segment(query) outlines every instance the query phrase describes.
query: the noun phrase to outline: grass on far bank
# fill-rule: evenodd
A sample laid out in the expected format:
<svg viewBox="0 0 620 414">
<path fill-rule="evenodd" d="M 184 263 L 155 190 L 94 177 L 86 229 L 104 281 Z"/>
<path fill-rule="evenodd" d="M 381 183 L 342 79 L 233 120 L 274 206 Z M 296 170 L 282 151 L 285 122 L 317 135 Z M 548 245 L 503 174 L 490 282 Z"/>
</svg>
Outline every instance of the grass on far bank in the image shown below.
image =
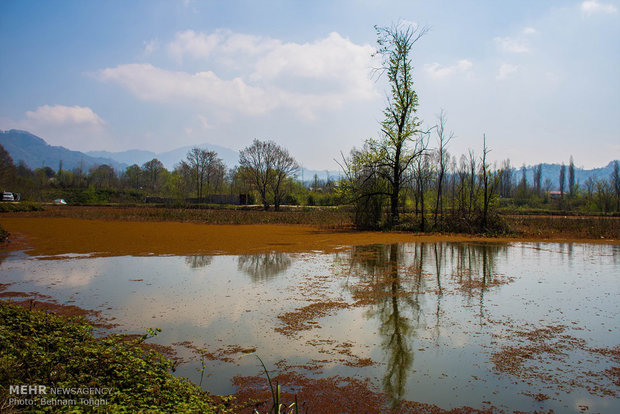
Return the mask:
<svg viewBox="0 0 620 414">
<path fill-rule="evenodd" d="M 353 228 L 353 216 L 350 208 L 346 206 L 334 207 L 309 207 L 283 206 L 282 211 L 263 211 L 260 206 L 206 205 L 193 205 L 174 207 L 147 205 L 64 206 L 46 205 L 41 209 L 24 207 L 21 212 L 17 211 L 8 214 L 26 217 L 56 217 L 124 221 L 165 221 L 188 222 L 208 224 L 281 224 L 308 225 L 337 230 Z M 599 216 L 535 214 L 531 213 L 526 215 L 504 214 L 497 214 L 505 230 L 491 235 L 513 237 L 528 239 L 620 239 L 620 217 Z M 397 229 L 407 231 L 417 232 L 416 218 L 413 213 L 402 214 L 403 224 Z M 444 232 L 468 234 L 467 229 L 460 228 L 454 230 L 444 229 Z M 427 215 L 427 229 L 433 232 L 438 231 L 432 229 L 432 215 Z"/>
<path fill-rule="evenodd" d="M 44 207 L 43 211 L 22 214 L 29 217 L 58 217 L 128 221 L 168 221 L 189 222 L 209 224 L 291 224 L 310 225 L 331 228 L 348 228 L 352 226 L 351 215 L 346 208 L 318 207 L 283 207 L 281 211 L 263 211 L 260 207 L 242 206 L 213 206 L 207 205 L 179 207 L 170 207 L 146 205 L 122 206 L 56 206 L 50 205 Z"/>
<path fill-rule="evenodd" d="M 21 202 L 0 202 L 0 213 L 19 212 L 24 212 L 39 211 L 43 210 L 42 206 L 38 203 L 33 202 L 29 201 L 23 201 Z"/>
<path fill-rule="evenodd" d="M 30 309 L 0 300 L 0 412 L 151 412 L 155 413 L 172 412 L 220 413 L 231 412 L 226 406 L 214 403 L 210 395 L 188 380 L 171 375 L 173 363 L 161 354 L 146 346 L 144 342 L 150 335 L 144 335 L 136 339 L 121 335 L 111 335 L 97 339 L 92 332 L 93 326 L 83 318 L 68 318 L 34 309 Z M 10 385 L 42 385 L 55 388 L 105 388 L 110 390 L 109 394 L 56 396 L 51 394 L 10 395 Z M 77 399 L 78 404 L 69 406 L 40 405 L 41 399 Z M 9 398 L 33 399 L 34 406 L 9 404 Z M 106 401 L 97 407 L 80 404 L 80 398 Z"/>
</svg>

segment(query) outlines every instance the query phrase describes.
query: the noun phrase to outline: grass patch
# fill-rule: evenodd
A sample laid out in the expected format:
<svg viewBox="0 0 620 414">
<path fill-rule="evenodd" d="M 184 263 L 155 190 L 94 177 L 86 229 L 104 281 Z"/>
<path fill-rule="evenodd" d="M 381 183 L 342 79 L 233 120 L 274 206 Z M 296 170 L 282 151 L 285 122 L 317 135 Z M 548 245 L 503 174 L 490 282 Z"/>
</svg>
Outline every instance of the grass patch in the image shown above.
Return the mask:
<svg viewBox="0 0 620 414">
<path fill-rule="evenodd" d="M 174 363 L 144 343 L 155 331 L 134 339 L 120 334 L 97 338 L 92 334 L 93 326 L 83 318 L 68 318 L 37 310 L 29 309 L 0 300 L 0 406 L 2 411 L 51 412 L 61 411 L 72 412 L 175 412 L 198 412 L 202 413 L 231 412 L 222 405 L 216 405 L 208 394 L 187 379 L 174 377 L 171 373 Z M 35 401 L 33 406 L 10 406 L 9 385 L 35 385 L 57 388 L 105 388 L 111 391 L 105 395 L 59 396 L 55 398 L 104 398 L 107 404 L 94 407 L 77 405 L 66 407 L 40 405 L 41 398 L 51 398 L 55 395 L 27 395 Z"/>
<path fill-rule="evenodd" d="M 263 211 L 259 209 L 246 206 L 238 206 L 226 208 L 211 208 L 202 206 L 180 207 L 175 208 L 154 206 L 48 206 L 44 211 L 35 213 L 36 217 L 57 217 L 129 221 L 167 221 L 188 222 L 208 224 L 290 224 L 313 225 L 328 228 L 340 228 L 352 226 L 350 213 L 344 208 L 316 207 L 310 207 L 294 208 L 284 207 L 282 211 Z"/>
<path fill-rule="evenodd" d="M 519 236 L 531 236 L 549 238 L 602 239 L 620 239 L 620 218 L 611 217 L 577 216 L 505 216 L 504 219 L 510 228 Z"/>
<path fill-rule="evenodd" d="M 0 213 L 19 212 L 23 212 L 42 211 L 43 209 L 40 204 L 34 202 L 28 201 L 24 201 L 22 202 L 6 202 L 0 203 Z"/>
</svg>

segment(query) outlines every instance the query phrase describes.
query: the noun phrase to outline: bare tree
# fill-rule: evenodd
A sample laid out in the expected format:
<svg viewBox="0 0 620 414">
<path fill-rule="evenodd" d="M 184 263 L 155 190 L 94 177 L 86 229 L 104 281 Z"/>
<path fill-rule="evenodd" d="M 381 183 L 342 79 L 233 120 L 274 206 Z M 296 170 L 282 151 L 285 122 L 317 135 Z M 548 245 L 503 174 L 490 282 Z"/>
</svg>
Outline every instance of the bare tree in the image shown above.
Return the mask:
<svg viewBox="0 0 620 414">
<path fill-rule="evenodd" d="M 437 190 L 434 219 L 434 226 L 437 228 L 438 215 L 441 215 L 443 222 L 443 213 L 442 186 L 446 170 L 447 146 L 450 141 L 454 138 L 454 133 L 450 132 L 448 136 L 445 130 L 446 118 L 444 110 L 442 109 L 438 118 L 438 122 L 436 130 L 438 147 L 437 152 L 438 169 L 437 174 Z"/>
<path fill-rule="evenodd" d="M 420 231 L 425 232 L 425 204 L 424 195 L 426 191 L 426 188 L 431 176 L 430 155 L 427 151 L 429 134 L 421 134 L 420 137 L 416 143 L 416 150 L 421 154 L 415 160 L 413 165 L 414 169 L 415 185 L 417 205 L 419 204 L 420 220 Z M 416 214 L 418 210 L 416 207 Z"/>
<path fill-rule="evenodd" d="M 472 215 L 471 214 L 473 210 L 476 206 L 476 195 L 478 191 L 476 181 L 476 177 L 477 161 L 473 150 L 471 148 L 468 153 L 469 157 L 469 193 L 468 214 Z"/>
<path fill-rule="evenodd" d="M 513 176 L 513 170 L 510 164 L 510 159 L 505 159 L 502 163 L 500 168 L 502 172 L 502 177 L 499 190 L 501 197 L 508 198 L 512 196 Z"/>
<path fill-rule="evenodd" d="M 260 141 L 255 139 L 252 144 L 241 151 L 239 162 L 241 171 L 244 176 L 254 187 L 258 192 L 265 210 L 268 210 L 270 206 L 269 196 L 273 194 L 275 209 L 278 210 L 283 197 L 285 193 L 284 183 L 285 179 L 298 169 L 298 165 L 292 156 L 291 157 L 287 150 L 279 146 L 274 141 Z"/>
<path fill-rule="evenodd" d="M 490 151 L 486 145 L 486 138 L 483 133 L 483 153 L 481 161 L 481 175 L 483 191 L 483 200 L 482 225 L 482 231 L 487 229 L 489 206 L 493 198 L 496 187 L 494 174 L 493 174 L 487 161 L 487 156 Z"/>
<path fill-rule="evenodd" d="M 193 177 L 195 181 L 196 194 L 199 202 L 204 198 L 205 192 L 205 186 L 208 193 L 208 191 L 211 175 L 216 167 L 217 166 L 223 165 L 221 159 L 217 158 L 217 153 L 204 149 L 194 147 L 187 153 L 187 164 L 191 168 Z"/>
<path fill-rule="evenodd" d="M 286 179 L 296 172 L 299 167 L 294 158 L 289 154 L 287 150 L 276 145 L 273 152 L 273 168 L 274 170 L 273 179 L 270 184 L 270 186 L 273 196 L 275 210 L 278 211 L 283 200 L 287 192 L 286 189 Z"/>
</svg>

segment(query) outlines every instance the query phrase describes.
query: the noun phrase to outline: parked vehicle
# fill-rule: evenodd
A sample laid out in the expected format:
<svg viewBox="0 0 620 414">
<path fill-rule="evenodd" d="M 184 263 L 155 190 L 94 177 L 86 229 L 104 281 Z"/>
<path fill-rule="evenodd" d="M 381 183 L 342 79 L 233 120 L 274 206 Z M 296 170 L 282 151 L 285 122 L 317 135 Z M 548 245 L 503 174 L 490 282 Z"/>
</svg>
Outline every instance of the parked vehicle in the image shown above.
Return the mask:
<svg viewBox="0 0 620 414">
<path fill-rule="evenodd" d="M 63 199 L 55 199 L 53 202 L 54 204 L 59 205 L 67 205 L 67 202 Z"/>
<path fill-rule="evenodd" d="M 2 201 L 15 201 L 15 199 L 13 193 L 9 192 L 3 192 L 2 195 Z"/>
</svg>

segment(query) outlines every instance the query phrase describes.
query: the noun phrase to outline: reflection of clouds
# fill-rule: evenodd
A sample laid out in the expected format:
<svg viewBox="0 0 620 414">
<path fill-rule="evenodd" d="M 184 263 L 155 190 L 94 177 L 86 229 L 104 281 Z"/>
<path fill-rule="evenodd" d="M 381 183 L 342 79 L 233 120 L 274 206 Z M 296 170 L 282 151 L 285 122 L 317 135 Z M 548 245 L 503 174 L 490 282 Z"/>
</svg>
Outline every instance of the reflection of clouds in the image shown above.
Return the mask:
<svg viewBox="0 0 620 414">
<path fill-rule="evenodd" d="M 213 256 L 187 256 L 185 259 L 185 263 L 191 267 L 189 268 L 196 269 L 201 268 L 209 266 L 212 262 L 213 260 Z"/>
<path fill-rule="evenodd" d="M 92 259 L 73 259 L 69 260 L 59 260 L 39 262 L 37 266 L 32 265 L 36 262 L 32 260 L 20 261 L 15 265 L 23 271 L 23 280 L 39 285 L 45 285 L 54 284 L 69 287 L 88 286 L 101 272 L 99 262 Z"/>
<path fill-rule="evenodd" d="M 254 282 L 261 281 L 265 281 L 273 278 L 279 274 L 285 271 L 291 266 L 292 262 L 290 255 L 278 252 L 271 252 L 269 253 L 238 256 L 238 269 L 249 275 Z"/>
</svg>

